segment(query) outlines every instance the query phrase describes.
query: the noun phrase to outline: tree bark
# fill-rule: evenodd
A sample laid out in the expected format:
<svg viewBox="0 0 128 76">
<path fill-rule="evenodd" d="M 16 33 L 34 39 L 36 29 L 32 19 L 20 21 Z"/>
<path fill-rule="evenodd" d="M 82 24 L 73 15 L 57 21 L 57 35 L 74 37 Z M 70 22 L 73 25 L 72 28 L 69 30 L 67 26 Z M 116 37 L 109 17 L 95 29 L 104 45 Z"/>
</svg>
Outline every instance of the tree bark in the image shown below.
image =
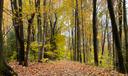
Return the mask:
<svg viewBox="0 0 128 76">
<path fill-rule="evenodd" d="M 20 41 L 20 45 L 19 58 L 19 64 L 24 65 L 25 57 L 24 44 L 24 34 L 23 27 L 22 14 L 22 0 L 18 0 L 19 8 L 19 18 L 18 16 L 19 22 L 19 27 Z"/>
<path fill-rule="evenodd" d="M 17 10 L 16 12 L 14 11 L 18 9 L 16 5 L 17 1 L 16 3 L 16 0 L 15 1 L 11 0 L 10 0 L 11 2 L 11 4 L 12 14 L 17 17 L 12 18 L 14 29 L 15 29 L 16 41 L 17 53 L 17 61 L 19 61 L 19 51 L 20 49 L 18 37 L 19 37 L 19 33 L 17 32 L 16 31 L 16 30 L 20 28 L 17 26 L 16 28 L 16 22 L 18 15 L 17 11 L 18 12 Z"/>
<path fill-rule="evenodd" d="M 123 23 L 125 37 L 125 43 L 126 55 L 126 63 L 125 63 L 127 67 L 126 68 L 128 73 L 128 64 L 127 66 L 128 62 L 128 29 L 127 20 L 127 16 L 126 12 L 127 14 L 126 7 L 126 0 L 123 0 L 123 21 L 124 25 Z"/>
<path fill-rule="evenodd" d="M 3 13 L 3 8 L 4 0 L 0 0 L 0 76 L 13 76 L 13 75 L 17 76 L 17 75 L 10 66 L 8 66 L 5 60 L 3 50 L 3 46 L 4 42 L 3 44 L 3 38 L 2 27 Z"/>
<path fill-rule="evenodd" d="M 127 14 L 126 9 L 126 0 L 123 0 L 123 15 L 124 27 L 125 38 L 125 42 L 126 52 L 126 62 L 128 62 L 128 31 L 127 28 L 128 30 L 127 21 L 127 16 L 126 12 Z"/>
<path fill-rule="evenodd" d="M 57 25 L 58 17 L 57 19 L 57 14 L 55 13 L 54 12 L 55 20 L 53 23 L 51 18 L 50 20 L 50 24 L 51 30 L 51 36 L 50 43 L 52 47 L 51 50 L 52 51 L 56 50 L 57 48 L 55 40 L 55 32 Z"/>
<path fill-rule="evenodd" d="M 119 34 L 121 42 L 122 45 L 122 17 L 123 13 L 122 6 L 122 0 L 118 0 L 118 14 L 119 18 L 118 16 L 119 26 Z"/>
<path fill-rule="evenodd" d="M 26 56 L 25 54 L 25 60 L 24 65 L 27 66 L 28 66 L 28 56 L 30 48 L 31 39 L 32 29 L 32 24 L 34 19 L 35 13 L 32 14 L 30 19 L 28 19 L 28 23 L 27 36 L 27 41 L 26 54 L 25 52 Z"/>
<path fill-rule="evenodd" d="M 25 56 L 24 51 L 24 38 L 23 27 L 22 14 L 22 0 L 17 0 L 19 1 L 15 0 L 11 0 L 11 4 L 12 12 L 14 16 L 13 20 L 12 18 L 13 22 L 13 25 L 15 29 L 16 38 L 17 38 L 19 45 L 18 56 L 18 60 L 20 65 L 24 65 L 24 60 Z"/>
<path fill-rule="evenodd" d="M 35 5 L 37 13 L 37 20 L 38 34 L 38 55 L 39 53 L 38 58 L 38 62 L 41 62 L 42 58 L 42 51 L 40 45 L 41 45 L 42 37 L 43 33 L 42 35 L 42 25 L 41 27 L 42 24 L 41 19 L 40 6 L 40 0 L 35 0 Z M 44 1 L 45 1 L 46 0 L 44 0 Z"/>
<path fill-rule="evenodd" d="M 43 24 L 43 37 L 41 51 L 42 49 L 42 60 L 44 57 L 44 53 L 46 49 L 44 46 L 45 46 L 46 42 L 46 37 L 47 25 L 47 17 L 46 4 L 46 0 L 44 0 L 43 3 L 44 8 L 43 19 L 44 17 Z"/>
<path fill-rule="evenodd" d="M 116 48 L 116 52 L 118 60 L 119 69 L 116 69 L 123 73 L 125 72 L 124 61 L 121 48 L 120 38 L 119 35 L 116 22 L 115 17 L 113 5 L 112 0 L 107 0 L 108 7 L 110 18 L 111 18 L 112 30 L 114 41 Z"/>
<path fill-rule="evenodd" d="M 102 36 L 103 34 L 102 39 L 103 37 L 102 42 L 102 57 L 104 54 L 104 48 L 106 40 L 106 36 L 108 23 L 106 23 L 105 30 L 104 29 Z M 102 24 L 102 26 L 103 26 L 103 25 Z"/>
<path fill-rule="evenodd" d="M 98 43 L 97 34 L 98 36 L 97 27 L 97 22 L 96 24 L 97 20 L 97 14 L 96 10 L 97 12 L 96 8 L 96 4 L 97 0 L 93 0 L 93 39 L 94 53 L 94 61 L 96 66 L 98 66 Z"/>
<path fill-rule="evenodd" d="M 83 54 L 83 62 L 86 63 L 85 54 L 86 53 L 85 50 L 85 38 L 84 27 L 85 29 L 83 19 L 84 19 L 83 16 L 83 8 L 82 7 L 83 1 L 81 0 L 81 19 L 82 31 L 82 37 L 81 35 L 82 39 L 83 43 L 82 41 Z"/>
<path fill-rule="evenodd" d="M 76 4 L 75 13 L 75 17 L 76 19 L 75 18 L 76 22 L 77 35 L 77 39 L 76 43 L 77 47 L 76 45 L 77 49 L 77 61 L 83 62 L 82 61 L 82 60 L 81 56 L 82 58 L 81 53 L 81 43 L 80 32 L 79 19 L 79 15 L 78 4 L 78 0 L 76 0 Z"/>
</svg>

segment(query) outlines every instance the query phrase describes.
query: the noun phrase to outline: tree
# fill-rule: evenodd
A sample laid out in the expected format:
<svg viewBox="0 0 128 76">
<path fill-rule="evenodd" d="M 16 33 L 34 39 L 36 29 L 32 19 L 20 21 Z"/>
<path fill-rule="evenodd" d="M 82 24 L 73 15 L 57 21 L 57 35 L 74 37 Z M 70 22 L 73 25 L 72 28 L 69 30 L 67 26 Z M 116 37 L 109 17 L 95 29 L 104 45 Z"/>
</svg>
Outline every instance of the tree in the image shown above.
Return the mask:
<svg viewBox="0 0 128 76">
<path fill-rule="evenodd" d="M 78 4 L 78 0 L 76 0 L 75 14 L 75 20 L 76 34 L 76 46 L 77 50 L 76 48 L 77 52 L 77 61 L 78 61 L 82 62 L 81 53 L 81 42 L 80 38 L 81 40 L 80 35 L 80 27 L 79 23 L 80 25 L 79 19 L 79 15 Z"/>
<path fill-rule="evenodd" d="M 37 15 L 37 20 L 38 34 L 38 45 L 41 45 L 40 44 L 42 40 L 42 24 L 41 19 L 40 6 L 40 0 L 35 0 L 35 4 Z M 39 62 L 40 62 L 42 58 L 42 50 L 40 46 L 39 46 L 38 47 L 39 54 L 38 61 Z M 44 1 L 45 1 L 46 0 L 44 0 Z"/>
<path fill-rule="evenodd" d="M 20 50 L 19 46 L 20 48 L 19 43 L 19 32 L 18 34 L 19 27 L 15 25 L 17 25 L 17 20 L 16 22 L 18 15 L 18 11 L 15 12 L 15 10 L 18 10 L 18 8 L 16 4 L 18 2 L 16 0 L 12 1 L 14 0 L 9 0 L 11 1 L 11 5 L 12 13 L 14 17 L 12 17 L 13 25 L 15 29 L 15 31 L 14 29 L 16 37 L 16 41 L 17 53 L 17 61 L 19 61 L 19 50 Z"/>
<path fill-rule="evenodd" d="M 23 27 L 22 14 L 22 0 L 17 0 L 19 1 L 15 0 L 11 0 L 11 4 L 12 12 L 14 17 L 13 18 L 13 25 L 15 29 L 16 38 L 17 38 L 19 45 L 18 57 L 19 65 L 24 65 L 25 56 L 24 47 L 24 36 Z"/>
<path fill-rule="evenodd" d="M 96 24 L 97 20 L 97 14 L 96 10 L 97 12 L 96 8 L 96 4 L 97 0 L 93 0 L 93 39 L 94 53 L 94 59 L 95 65 L 99 66 L 98 65 L 98 43 L 97 34 L 98 36 L 97 27 L 97 22 Z"/>
<path fill-rule="evenodd" d="M 44 20 L 43 18 L 43 36 L 42 40 L 43 38 L 42 43 L 42 48 L 41 46 L 42 54 L 42 58 L 44 58 L 44 55 L 45 47 L 44 47 L 46 43 L 46 35 L 47 23 L 47 18 L 46 5 L 46 0 L 44 0 L 43 3 L 44 8 L 42 9 L 44 9 L 43 16 Z"/>
<path fill-rule="evenodd" d="M 83 45 L 82 43 L 83 53 L 83 62 L 85 63 L 86 62 L 85 55 L 85 38 L 84 27 L 83 14 L 83 9 L 82 4 L 83 6 L 83 1 L 81 0 L 81 19 L 82 31 L 82 39 L 83 43 L 82 41 Z"/>
<path fill-rule="evenodd" d="M 121 48 L 120 38 L 119 35 L 116 22 L 115 17 L 113 5 L 112 0 L 107 0 L 108 7 L 110 18 L 111 18 L 112 30 L 114 41 L 116 48 L 116 52 L 118 60 L 118 64 L 119 68 L 116 69 L 123 73 L 125 72 L 124 61 Z"/>
<path fill-rule="evenodd" d="M 27 36 L 27 43 L 26 52 L 24 65 L 27 66 L 28 66 L 28 56 L 30 48 L 31 39 L 32 29 L 32 24 L 34 19 L 35 13 L 33 13 L 32 15 L 31 13 L 31 17 L 32 18 L 28 19 L 28 23 Z"/>
<path fill-rule="evenodd" d="M 25 50 L 24 45 L 24 34 L 23 27 L 22 14 L 22 0 L 18 0 L 19 6 L 19 18 L 18 16 L 19 20 L 19 25 L 20 29 L 19 27 L 20 34 L 19 32 L 20 36 L 21 39 L 20 40 L 20 45 L 19 58 L 19 64 L 24 65 L 25 55 L 24 48 Z"/>
<path fill-rule="evenodd" d="M 122 0 L 118 0 L 118 14 L 119 18 L 118 16 L 119 24 L 119 33 L 121 42 L 122 42 L 122 17 L 123 13 L 122 8 Z M 121 44 L 122 44 L 123 43 L 121 43 Z"/>
<path fill-rule="evenodd" d="M 55 19 L 53 23 L 52 18 L 51 16 L 50 18 L 50 22 L 51 34 L 50 42 L 51 46 L 51 51 L 53 51 L 57 49 L 55 41 L 55 33 L 56 35 L 55 31 L 57 26 L 58 17 L 57 19 L 57 15 L 58 14 L 54 13 Z"/>
<path fill-rule="evenodd" d="M 126 0 L 123 0 L 123 23 L 125 24 L 123 24 L 125 36 L 125 43 L 126 55 L 126 64 L 128 64 L 128 31 L 127 28 L 128 30 L 127 21 L 127 16 L 126 12 L 127 14 L 126 9 Z M 128 67 L 127 70 L 128 72 Z"/>
<path fill-rule="evenodd" d="M 16 74 L 10 66 L 8 66 L 5 60 L 4 55 L 3 46 L 4 42 L 3 44 L 3 38 L 2 27 L 3 13 L 3 8 L 4 0 L 0 0 L 0 75 L 3 76 L 13 76 L 13 74 L 17 75 Z"/>
<path fill-rule="evenodd" d="M 103 32 L 103 36 L 101 37 L 103 37 L 102 42 L 102 56 L 104 54 L 104 50 L 106 37 L 107 30 L 108 26 L 107 19 L 106 17 L 106 24 L 105 28 Z M 103 25 L 102 24 L 102 26 L 103 26 Z"/>
</svg>

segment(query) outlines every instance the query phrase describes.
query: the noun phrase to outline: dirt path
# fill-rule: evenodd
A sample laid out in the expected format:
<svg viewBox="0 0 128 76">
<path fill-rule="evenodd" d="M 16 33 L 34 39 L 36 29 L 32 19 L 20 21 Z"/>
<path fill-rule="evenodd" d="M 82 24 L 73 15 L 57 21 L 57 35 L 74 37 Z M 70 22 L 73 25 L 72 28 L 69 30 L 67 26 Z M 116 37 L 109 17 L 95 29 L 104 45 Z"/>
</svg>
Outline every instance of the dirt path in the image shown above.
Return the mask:
<svg viewBox="0 0 128 76">
<path fill-rule="evenodd" d="M 124 75 L 117 73 L 117 72 L 102 68 L 100 68 L 93 66 L 81 64 L 77 62 L 65 61 L 57 61 L 57 62 L 41 63 L 33 63 L 32 65 L 32 63 L 28 66 L 30 67 L 25 68 L 27 67 L 23 67 L 16 64 L 18 63 L 12 62 L 14 63 L 10 63 L 10 64 L 14 70 L 18 73 L 19 76 L 124 76 Z"/>
</svg>

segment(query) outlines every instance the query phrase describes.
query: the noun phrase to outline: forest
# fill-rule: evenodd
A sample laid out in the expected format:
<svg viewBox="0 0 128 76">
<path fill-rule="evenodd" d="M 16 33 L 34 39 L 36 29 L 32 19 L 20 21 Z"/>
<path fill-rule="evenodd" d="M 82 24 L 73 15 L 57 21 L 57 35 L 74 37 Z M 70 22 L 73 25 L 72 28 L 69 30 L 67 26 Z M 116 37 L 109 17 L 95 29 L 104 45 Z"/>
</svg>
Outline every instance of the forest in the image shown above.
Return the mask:
<svg viewBox="0 0 128 76">
<path fill-rule="evenodd" d="M 0 76 L 127 76 L 128 74 L 128 0 L 0 0 Z"/>
</svg>

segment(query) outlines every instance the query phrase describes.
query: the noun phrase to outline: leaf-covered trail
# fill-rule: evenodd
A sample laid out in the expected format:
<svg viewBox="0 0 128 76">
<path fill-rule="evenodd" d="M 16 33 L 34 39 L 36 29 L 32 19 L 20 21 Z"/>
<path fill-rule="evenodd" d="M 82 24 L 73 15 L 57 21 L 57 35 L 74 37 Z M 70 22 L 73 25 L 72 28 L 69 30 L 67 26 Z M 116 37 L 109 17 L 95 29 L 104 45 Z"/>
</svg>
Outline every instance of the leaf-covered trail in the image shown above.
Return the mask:
<svg viewBox="0 0 128 76">
<path fill-rule="evenodd" d="M 57 62 L 41 63 L 30 63 L 29 67 L 25 68 L 27 67 L 23 67 L 19 65 L 15 62 L 10 63 L 10 64 L 14 70 L 18 73 L 18 76 L 123 76 L 123 75 L 111 70 L 106 69 L 93 66 L 82 64 L 77 62 L 65 61 L 55 61 Z"/>
</svg>

